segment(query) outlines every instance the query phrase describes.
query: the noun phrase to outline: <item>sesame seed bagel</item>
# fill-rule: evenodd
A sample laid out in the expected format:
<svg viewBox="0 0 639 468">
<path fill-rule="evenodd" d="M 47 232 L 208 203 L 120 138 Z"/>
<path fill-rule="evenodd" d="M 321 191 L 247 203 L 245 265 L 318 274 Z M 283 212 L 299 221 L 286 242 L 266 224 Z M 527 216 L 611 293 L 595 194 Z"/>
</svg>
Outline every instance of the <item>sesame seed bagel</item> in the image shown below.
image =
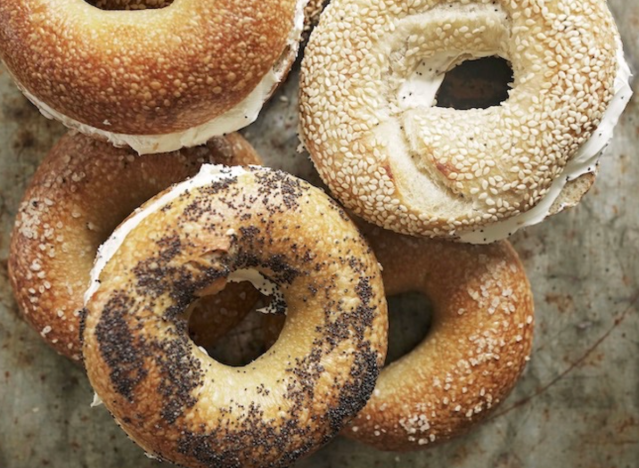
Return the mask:
<svg viewBox="0 0 639 468">
<path fill-rule="evenodd" d="M 83 353 L 91 385 L 128 435 L 151 455 L 190 467 L 284 467 L 328 441 L 367 402 L 386 352 L 387 330 L 386 305 L 379 266 L 367 243 L 342 209 L 320 190 L 284 172 L 255 167 L 246 169 L 204 165 L 199 175 L 152 199 L 120 226 L 103 248 L 94 268 L 92 286 L 87 292 Z M 189 339 L 186 329 L 188 304 L 238 278 L 250 278 L 273 295 L 271 307 L 287 311 L 288 320 L 276 345 L 248 366 L 237 368 L 222 365 L 209 357 Z"/>
<path fill-rule="evenodd" d="M 327 4 L 329 0 L 309 0 L 305 7 L 304 13 L 305 17 L 303 33 L 302 35 L 304 40 L 308 40 L 310 33 L 313 29 L 319 22 L 319 19 L 322 12 Z"/>
<path fill-rule="evenodd" d="M 264 102 L 287 73 L 296 56 L 303 25 L 305 0 L 258 1 L 206 0 L 18 0 L 0 3 L 0 56 L 24 94 L 48 116 L 95 138 L 109 141 L 117 146 L 130 146 L 140 153 L 159 153 L 204 143 L 212 137 L 238 130 L 254 121 Z"/>
<path fill-rule="evenodd" d="M 596 169 L 597 158 L 611 137 L 613 128 L 630 97 L 629 70 L 625 62 L 616 26 L 605 0 L 507 1 L 478 0 L 473 2 L 454 0 L 395 1 L 371 3 L 365 0 L 334 0 L 326 9 L 305 50 L 300 91 L 302 138 L 322 178 L 345 205 L 374 224 L 406 234 L 450 238 L 473 242 L 487 242 L 507 236 L 523 225 L 544 220 L 566 183 Z M 437 92 L 446 72 L 465 60 L 499 55 L 510 62 L 515 79 L 507 100 L 496 106 L 466 110 L 436 107 Z M 479 234 L 481 230 L 510 219 L 517 220 L 486 237 Z M 544 201 L 543 211 L 523 218 Z M 567 198 L 585 193 L 580 184 Z"/>
<path fill-rule="evenodd" d="M 79 333 L 80 311 L 83 307 L 83 295 L 89 284 L 91 270 L 99 245 L 107 239 L 118 224 L 145 201 L 171 185 L 197 173 L 203 163 L 235 165 L 260 164 L 261 160 L 247 141 L 237 134 L 213 139 L 205 146 L 172 153 L 137 157 L 131 150 L 119 149 L 73 132 L 65 135 L 49 153 L 38 168 L 26 191 L 18 212 L 12 236 L 9 260 L 9 276 L 18 305 L 27 322 L 59 353 L 75 360 L 82 359 Z M 191 328 L 200 344 L 207 346 L 238 322 L 251 308 L 259 296 L 253 287 L 233 283 L 227 290 L 196 305 Z M 225 314 L 210 314 L 210 309 L 227 310 Z"/>
<path fill-rule="evenodd" d="M 527 277 L 515 251 L 507 241 L 480 246 L 404 236 L 368 226 L 363 230 L 383 268 L 383 279 L 387 297 L 408 292 L 420 292 L 431 300 L 433 307 L 431 327 L 426 337 L 416 348 L 382 370 L 373 395 L 364 409 L 344 429 L 343 434 L 383 450 L 404 451 L 420 449 L 462 434 L 485 418 L 511 391 L 525 366 L 531 351 L 533 332 L 533 300 Z"/>
</svg>

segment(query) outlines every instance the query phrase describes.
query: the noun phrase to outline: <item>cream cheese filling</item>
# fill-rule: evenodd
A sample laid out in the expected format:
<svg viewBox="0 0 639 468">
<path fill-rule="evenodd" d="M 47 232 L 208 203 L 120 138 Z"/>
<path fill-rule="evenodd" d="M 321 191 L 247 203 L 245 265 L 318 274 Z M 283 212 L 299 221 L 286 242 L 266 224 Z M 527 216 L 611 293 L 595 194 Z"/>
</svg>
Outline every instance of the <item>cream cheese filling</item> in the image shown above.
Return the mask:
<svg viewBox="0 0 639 468">
<path fill-rule="evenodd" d="M 103 405 L 103 401 L 102 400 L 97 393 L 94 392 L 93 399 L 90 405 L 91 408 Z"/>
<path fill-rule="evenodd" d="M 286 313 L 286 303 L 283 295 L 276 284 L 254 269 L 240 269 L 232 272 L 227 279 L 228 282 L 249 282 L 261 293 L 272 298 L 271 302 L 266 306 L 257 310 L 258 312 L 267 314 L 272 313 L 274 314 L 282 312 Z"/>
<path fill-rule="evenodd" d="M 247 97 L 234 107 L 223 114 L 207 122 L 185 130 L 166 134 L 148 135 L 135 135 L 111 132 L 93 127 L 78 121 L 59 112 L 40 100 L 21 85 L 14 79 L 21 91 L 40 111 L 46 118 L 58 120 L 66 126 L 77 130 L 89 136 L 108 141 L 114 146 L 121 147 L 129 146 L 139 154 L 148 154 L 168 152 L 177 150 L 183 147 L 190 147 L 202 144 L 214 137 L 240 130 L 256 120 L 264 103 L 268 99 L 285 76 L 288 69 L 287 63 L 294 60 L 297 55 L 304 25 L 304 8 L 309 0 L 297 0 L 294 21 L 282 56 L 274 65 Z M 104 121 L 105 126 L 109 125 L 109 121 Z"/>
<path fill-rule="evenodd" d="M 593 133 L 589 140 L 584 143 L 579 150 L 567 163 L 561 175 L 552 184 L 547 194 L 531 209 L 526 212 L 486 226 L 468 231 L 458 232 L 459 240 L 467 243 L 480 244 L 485 244 L 506 238 L 522 228 L 540 223 L 549 215 L 552 206 L 561 193 L 567 183 L 587 173 L 592 173 L 596 171 L 599 159 L 612 139 L 614 128 L 618 122 L 633 93 L 630 84 L 631 70 L 625 58 L 622 45 L 620 41 L 617 52 L 618 69 L 614 84 L 615 93 L 598 127 Z M 563 205 L 559 211 L 563 210 Z"/>
<path fill-rule="evenodd" d="M 631 97 L 632 91 L 630 84 L 631 71 L 623 52 L 623 48 L 620 42 L 617 53 L 619 66 L 615 82 L 615 94 L 604 115 L 598 128 L 566 165 L 561 176 L 554 181 L 545 197 L 534 207 L 526 212 L 484 227 L 456 233 L 462 242 L 480 244 L 489 243 L 506 238 L 521 228 L 540 223 L 548 216 L 551 208 L 568 182 L 577 178 L 584 174 L 596 171 L 598 162 L 613 137 L 613 130 Z M 408 79 L 403 83 L 398 96 L 398 104 L 403 110 L 419 107 L 430 107 L 435 105 L 436 95 L 445 77 L 446 72 L 460 61 L 461 55 L 444 52 L 423 60 Z M 470 60 L 488 56 L 499 55 L 496 52 L 470 56 Z M 562 206 L 558 210 L 561 211 L 566 207 Z"/>
</svg>

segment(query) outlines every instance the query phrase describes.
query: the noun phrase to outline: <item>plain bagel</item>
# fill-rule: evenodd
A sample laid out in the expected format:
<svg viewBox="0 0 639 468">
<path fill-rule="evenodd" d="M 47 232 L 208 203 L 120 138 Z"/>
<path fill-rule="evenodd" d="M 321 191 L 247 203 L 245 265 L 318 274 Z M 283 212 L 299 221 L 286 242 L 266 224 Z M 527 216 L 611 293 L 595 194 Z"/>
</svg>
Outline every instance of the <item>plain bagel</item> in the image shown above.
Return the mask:
<svg viewBox="0 0 639 468">
<path fill-rule="evenodd" d="M 280 0 L 276 1 L 190 0 L 161 1 L 145 0 L 19 0 L 0 2 L 0 56 L 23 92 L 44 114 L 93 137 L 108 141 L 118 146 L 130 146 L 140 153 L 159 153 L 204 143 L 212 137 L 238 130 L 254 121 L 264 102 L 287 73 L 296 56 L 303 25 L 305 0 Z"/>
<path fill-rule="evenodd" d="M 155 197 L 121 225 L 100 250 L 87 294 L 83 354 L 91 385 L 126 433 L 152 456 L 190 467 L 284 467 L 330 440 L 366 403 L 385 355 L 387 335 L 386 305 L 379 266 L 367 243 L 342 209 L 320 190 L 288 174 L 264 168 L 204 166 L 195 177 Z M 192 301 L 238 279 L 248 279 L 273 295 L 271 307 L 287 311 L 288 320 L 277 343 L 250 365 L 234 369 L 216 362 L 188 339 L 185 312 Z"/>
<path fill-rule="evenodd" d="M 18 212 L 12 236 L 9 260 L 9 275 L 17 302 L 24 318 L 57 352 L 78 361 L 81 357 L 79 334 L 80 312 L 83 306 L 83 295 L 89 283 L 90 273 L 99 245 L 107 239 L 119 223 L 144 202 L 169 186 L 195 174 L 203 163 L 235 165 L 261 164 L 261 160 L 247 141 L 237 134 L 211 140 L 207 145 L 177 152 L 139 157 L 129 150 L 115 148 L 110 145 L 73 132 L 65 135 L 50 152 L 38 168 L 26 191 Z M 250 286 L 232 283 L 228 289 L 196 305 L 191 331 L 202 346 L 208 346 L 237 322 L 251 309 L 257 298 L 257 292 Z M 218 310 L 212 315 L 210 309 Z"/>
<path fill-rule="evenodd" d="M 373 395 L 365 407 L 343 431 L 345 435 L 383 450 L 401 451 L 421 449 L 450 439 L 465 432 L 486 418 L 512 390 L 527 362 L 532 346 L 534 314 L 533 298 L 525 272 L 515 251 L 506 240 L 479 247 L 438 240 L 414 238 L 367 226 L 363 231 L 383 269 L 383 279 L 387 297 L 408 292 L 419 292 L 429 298 L 434 306 L 430 330 L 422 342 L 406 355 L 388 365 L 382 370 Z"/>
<path fill-rule="evenodd" d="M 613 128 L 632 93 L 628 83 L 630 72 L 624 59 L 618 32 L 605 0 L 507 1 L 426 0 L 371 3 L 367 0 L 334 0 L 326 9 L 304 52 L 300 93 L 302 138 L 322 178 L 341 202 L 371 223 L 406 234 L 443 237 L 479 243 L 506 237 L 520 227 L 537 222 L 568 205 L 574 205 L 590 185 L 599 155 L 611 137 Z M 462 111 L 436 107 L 436 93 L 446 72 L 465 60 L 498 55 L 511 62 L 515 80 L 507 100 L 496 106 Z M 578 186 L 570 183 L 580 177 L 586 177 Z"/>
</svg>

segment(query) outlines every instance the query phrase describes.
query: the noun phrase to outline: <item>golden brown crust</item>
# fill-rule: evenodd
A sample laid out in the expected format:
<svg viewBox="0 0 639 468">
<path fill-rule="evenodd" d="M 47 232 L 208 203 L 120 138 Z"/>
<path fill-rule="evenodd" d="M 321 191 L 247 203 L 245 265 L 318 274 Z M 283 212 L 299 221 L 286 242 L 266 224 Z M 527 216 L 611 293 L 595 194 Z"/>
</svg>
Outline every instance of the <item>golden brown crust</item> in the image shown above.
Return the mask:
<svg viewBox="0 0 639 468">
<path fill-rule="evenodd" d="M 207 168 L 209 178 L 197 176 L 203 185 L 182 185 L 155 198 L 142 208 L 143 218 L 130 218 L 136 224 L 123 238 L 117 230 L 112 239 L 125 239 L 101 272 L 99 285 L 87 303 L 83 352 L 90 382 L 123 429 L 149 453 L 189 467 L 284 467 L 328 441 L 367 401 L 385 355 L 387 323 L 386 306 L 379 268 L 370 248 L 341 208 L 321 191 L 283 172 L 259 168 L 236 172 Z M 230 273 L 253 268 L 277 284 L 287 307 L 288 320 L 276 345 L 246 368 L 228 368 L 209 358 L 189 340 L 185 333 L 184 309 L 201 291 L 222 285 Z"/>
<path fill-rule="evenodd" d="M 571 0 L 516 2 L 502 0 L 473 2 L 426 0 L 417 5 L 407 1 L 373 3 L 363 0 L 334 0 L 324 13 L 307 46 L 302 67 L 300 100 L 302 135 L 319 173 L 335 195 L 347 206 L 372 223 L 406 234 L 455 238 L 458 234 L 527 212 L 540 201 L 570 159 L 595 131 L 614 93 L 614 81 L 618 71 L 618 32 L 605 0 Z M 496 107 L 463 111 L 435 107 L 406 92 L 406 77 L 411 76 L 419 83 L 420 67 L 429 60 L 439 60 L 450 51 L 482 55 L 501 55 L 512 63 L 515 81 L 508 100 Z M 453 66 L 469 56 L 450 53 Z M 444 59 L 442 67 L 451 65 Z"/>
<path fill-rule="evenodd" d="M 25 193 L 13 230 L 9 262 L 9 274 L 18 305 L 27 321 L 57 352 L 75 360 L 81 360 L 79 336 L 79 312 L 83 305 L 83 294 L 89 283 L 89 275 L 98 246 L 110 235 L 114 228 L 136 208 L 151 197 L 169 186 L 195 174 L 203 163 L 234 164 L 260 164 L 261 160 L 247 141 L 237 134 L 212 140 L 205 146 L 172 153 L 139 157 L 129 150 L 119 149 L 72 132 L 64 136 L 42 162 Z M 225 308 L 238 311 L 237 318 L 231 315 L 219 332 L 223 332 L 251 308 L 257 296 L 252 287 L 243 286 L 240 292 L 247 294 L 247 302 L 237 300 L 237 290 L 224 293 L 207 301 L 223 300 Z M 214 340 L 215 336 L 207 335 L 207 340 Z"/>
<path fill-rule="evenodd" d="M 21 0 L 0 3 L 0 56 L 19 83 L 38 99 L 65 116 L 103 131 L 140 135 L 173 133 L 205 123 L 229 110 L 245 98 L 271 69 L 284 50 L 294 23 L 296 1 L 179 0 L 164 8 L 141 11 L 107 11 L 96 8 L 82 0 Z"/>
<path fill-rule="evenodd" d="M 365 408 L 344 430 L 343 434 L 383 450 L 402 451 L 420 449 L 447 440 L 464 432 L 485 418 L 509 393 L 517 381 L 528 359 L 532 343 L 534 306 L 529 284 L 515 250 L 505 241 L 483 246 L 474 246 L 403 236 L 366 225 L 364 231 L 383 269 L 383 278 L 387 296 L 409 292 L 421 292 L 432 301 L 434 310 L 431 328 L 426 338 L 411 352 L 383 369 L 373 395 Z"/>
</svg>

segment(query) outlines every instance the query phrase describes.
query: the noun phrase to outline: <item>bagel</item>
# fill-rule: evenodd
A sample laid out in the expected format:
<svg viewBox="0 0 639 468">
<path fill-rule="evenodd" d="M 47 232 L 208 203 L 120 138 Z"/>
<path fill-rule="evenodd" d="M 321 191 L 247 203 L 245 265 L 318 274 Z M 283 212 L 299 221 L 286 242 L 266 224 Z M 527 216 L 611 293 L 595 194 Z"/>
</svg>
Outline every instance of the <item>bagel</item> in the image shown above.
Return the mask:
<svg viewBox="0 0 639 468">
<path fill-rule="evenodd" d="M 326 9 L 305 50 L 300 82 L 301 136 L 322 178 L 338 199 L 369 222 L 401 233 L 482 243 L 504 238 L 522 226 L 540 222 L 549 214 L 575 204 L 591 184 L 598 157 L 612 136 L 612 130 L 632 94 L 628 83 L 630 74 L 615 24 L 605 0 L 570 0 L 513 2 L 505 0 L 472 2 L 453 0 L 398 1 L 393 7 L 364 0 L 334 0 Z M 463 111 L 435 106 L 435 96 L 446 72 L 465 60 L 498 55 L 511 62 L 515 81 L 506 101 L 497 106 Z M 582 181 L 565 185 L 583 176 Z"/>
<path fill-rule="evenodd" d="M 387 297 L 409 292 L 420 292 L 433 302 L 433 314 L 429 332 L 419 345 L 406 355 L 384 367 L 378 379 L 373 395 L 363 410 L 344 429 L 343 434 L 382 450 L 403 451 L 421 449 L 450 439 L 465 432 L 484 419 L 511 392 L 528 360 L 532 347 L 534 309 L 532 295 L 526 275 L 516 253 L 507 241 L 478 246 L 429 239 L 408 237 L 368 226 L 363 231 L 383 269 L 383 281 Z"/>
<path fill-rule="evenodd" d="M 246 140 L 237 134 L 211 140 L 207 145 L 174 153 L 137 157 L 131 150 L 119 149 L 76 133 L 67 133 L 55 146 L 40 165 L 27 189 L 19 209 L 12 235 L 8 265 L 10 279 L 18 305 L 26 321 L 59 353 L 77 361 L 81 360 L 79 332 L 79 313 L 83 306 L 83 295 L 89 284 L 90 273 L 99 245 L 106 240 L 118 224 L 141 204 L 170 185 L 196 173 L 202 163 L 245 164 L 260 164 L 260 159 Z M 196 306 L 191 330 L 202 346 L 207 346 L 241 319 L 257 299 L 257 292 L 248 285 L 235 284 L 219 294 Z M 225 310 L 224 314 L 210 315 L 208 309 Z"/>
<path fill-rule="evenodd" d="M 288 174 L 264 168 L 204 166 L 197 176 L 152 199 L 119 227 L 99 251 L 87 293 L 83 351 L 89 382 L 126 433 L 152 456 L 190 467 L 229 467 L 286 466 L 329 440 L 367 402 L 386 351 L 387 329 L 386 305 L 379 266 L 367 243 L 342 209 L 320 190 Z M 272 309 L 287 311 L 288 320 L 276 345 L 248 366 L 234 369 L 214 361 L 190 341 L 185 331 L 185 310 L 192 301 L 240 278 L 251 279 L 259 289 L 272 295 Z"/>
<path fill-rule="evenodd" d="M 139 153 L 161 153 L 204 143 L 211 138 L 243 128 L 255 120 L 264 102 L 287 73 L 296 56 L 303 26 L 305 0 L 259 1 L 199 0 L 18 0 L 0 3 L 0 55 L 21 90 L 45 115 L 95 138 L 108 141 L 117 146 L 129 146 Z"/>
<path fill-rule="evenodd" d="M 319 19 L 322 12 L 327 4 L 329 0 L 309 0 L 305 7 L 304 13 L 305 19 L 303 31 L 302 36 L 304 40 L 308 40 L 310 33 L 313 29 L 319 22 Z"/>
</svg>

